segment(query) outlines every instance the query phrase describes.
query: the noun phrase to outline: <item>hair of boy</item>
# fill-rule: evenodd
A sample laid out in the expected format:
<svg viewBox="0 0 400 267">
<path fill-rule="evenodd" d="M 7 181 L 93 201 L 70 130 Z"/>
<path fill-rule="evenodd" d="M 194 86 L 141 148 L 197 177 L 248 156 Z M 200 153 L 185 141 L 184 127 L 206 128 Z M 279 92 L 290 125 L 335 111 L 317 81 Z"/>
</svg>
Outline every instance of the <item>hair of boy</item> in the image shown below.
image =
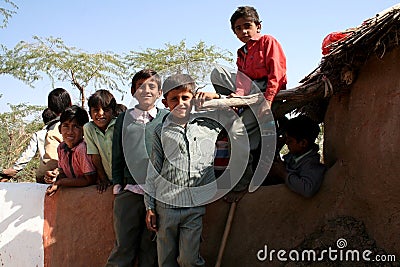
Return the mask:
<svg viewBox="0 0 400 267">
<path fill-rule="evenodd" d="M 45 125 L 49 124 L 48 123 L 56 118 L 57 118 L 57 114 L 49 108 L 45 108 L 42 113 L 42 118 Z"/>
<path fill-rule="evenodd" d="M 81 107 L 76 105 L 72 105 L 72 106 L 65 109 L 62 113 L 60 117 L 60 122 L 61 124 L 67 121 L 71 121 L 71 120 L 75 119 L 78 125 L 82 126 L 89 121 L 89 119 L 87 111 L 82 108 Z"/>
<path fill-rule="evenodd" d="M 115 112 L 117 116 L 121 113 L 126 111 L 127 109 L 127 107 L 123 104 L 120 103 L 116 105 Z"/>
<path fill-rule="evenodd" d="M 165 99 L 168 93 L 168 92 L 174 89 L 179 89 L 186 90 L 195 95 L 196 91 L 196 87 L 194 79 L 189 75 L 187 74 L 175 74 L 170 76 L 163 82 L 162 91 Z"/>
<path fill-rule="evenodd" d="M 137 89 L 136 86 L 138 81 L 141 80 L 152 78 L 156 83 L 159 89 L 160 87 L 161 89 L 161 79 L 157 72 L 151 69 L 143 69 L 138 72 L 133 76 L 131 84 L 131 92 L 137 91 L 135 90 Z"/>
<path fill-rule="evenodd" d="M 320 129 L 318 123 L 317 123 L 310 118 L 304 115 L 300 115 L 287 121 L 284 125 L 284 129 L 287 135 L 293 137 L 298 141 L 305 139 L 308 141 L 309 145 L 313 144 L 318 136 Z"/>
<path fill-rule="evenodd" d="M 250 6 L 240 6 L 242 7 L 238 7 L 231 17 L 230 19 L 231 27 L 231 28 L 235 33 L 234 26 L 236 22 L 239 18 L 244 18 L 249 19 L 257 25 L 261 24 L 258 14 L 255 8 Z"/>
<path fill-rule="evenodd" d="M 69 93 L 65 89 L 61 88 L 56 88 L 51 91 L 48 96 L 48 108 L 49 108 L 58 115 L 62 113 L 67 107 L 71 106 L 72 102 Z"/>
<path fill-rule="evenodd" d="M 89 112 L 90 114 L 91 109 L 94 108 L 101 107 L 104 109 L 109 109 L 113 111 L 114 114 L 116 109 L 117 103 L 113 95 L 109 91 L 104 89 L 99 89 L 101 90 L 98 90 L 90 96 L 88 100 Z"/>
</svg>

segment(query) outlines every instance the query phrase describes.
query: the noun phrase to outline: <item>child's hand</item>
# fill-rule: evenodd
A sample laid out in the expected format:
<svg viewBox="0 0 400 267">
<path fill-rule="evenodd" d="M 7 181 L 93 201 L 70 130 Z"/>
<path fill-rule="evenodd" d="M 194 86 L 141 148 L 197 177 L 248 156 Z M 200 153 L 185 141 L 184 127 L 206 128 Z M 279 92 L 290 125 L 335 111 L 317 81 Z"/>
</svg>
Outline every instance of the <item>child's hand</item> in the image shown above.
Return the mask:
<svg viewBox="0 0 400 267">
<path fill-rule="evenodd" d="M 9 169 L 3 169 L 3 174 L 8 177 L 12 177 L 16 175 L 17 173 L 17 171 L 16 170 L 12 168 L 7 168 Z"/>
<path fill-rule="evenodd" d="M 238 97 L 241 96 L 235 93 L 232 93 L 228 96 L 231 97 Z"/>
<path fill-rule="evenodd" d="M 220 98 L 220 95 L 216 93 L 210 92 L 197 92 L 195 96 L 195 103 L 196 107 L 202 107 L 205 101 L 212 100 L 212 99 L 216 99 Z"/>
<path fill-rule="evenodd" d="M 44 178 L 45 182 L 49 184 L 50 184 L 56 181 L 57 177 L 58 177 L 59 173 L 58 169 L 55 169 L 51 171 L 46 171 Z"/>
<path fill-rule="evenodd" d="M 147 228 L 151 231 L 157 232 L 157 220 L 155 212 L 152 210 L 147 210 L 146 219 L 146 224 Z"/>
<path fill-rule="evenodd" d="M 58 186 L 54 184 L 49 186 L 48 187 L 46 190 L 46 195 L 51 196 L 55 194 L 58 188 Z"/>
<path fill-rule="evenodd" d="M 97 183 L 97 192 L 101 194 L 106 191 L 107 187 L 111 184 L 110 183 L 107 178 L 107 180 L 98 180 Z"/>
</svg>

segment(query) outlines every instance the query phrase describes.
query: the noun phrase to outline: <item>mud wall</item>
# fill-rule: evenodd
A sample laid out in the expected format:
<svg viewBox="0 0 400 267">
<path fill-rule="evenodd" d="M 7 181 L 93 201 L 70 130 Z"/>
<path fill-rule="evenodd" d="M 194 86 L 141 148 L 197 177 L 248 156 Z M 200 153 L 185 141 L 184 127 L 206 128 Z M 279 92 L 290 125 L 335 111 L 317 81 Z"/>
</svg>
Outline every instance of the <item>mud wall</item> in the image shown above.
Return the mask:
<svg viewBox="0 0 400 267">
<path fill-rule="evenodd" d="M 380 59 L 373 55 L 358 74 L 357 80 L 348 92 L 333 97 L 330 101 L 325 120 L 325 159 L 327 163 L 339 165 L 344 177 L 337 177 L 345 180 L 345 186 L 341 192 L 345 197 L 343 207 L 347 212 L 364 221 L 367 229 L 379 245 L 390 251 L 400 254 L 400 240 L 399 236 L 400 226 L 400 157 L 399 153 L 400 141 L 399 133 L 400 127 L 400 49 L 395 49 Z"/>
</svg>

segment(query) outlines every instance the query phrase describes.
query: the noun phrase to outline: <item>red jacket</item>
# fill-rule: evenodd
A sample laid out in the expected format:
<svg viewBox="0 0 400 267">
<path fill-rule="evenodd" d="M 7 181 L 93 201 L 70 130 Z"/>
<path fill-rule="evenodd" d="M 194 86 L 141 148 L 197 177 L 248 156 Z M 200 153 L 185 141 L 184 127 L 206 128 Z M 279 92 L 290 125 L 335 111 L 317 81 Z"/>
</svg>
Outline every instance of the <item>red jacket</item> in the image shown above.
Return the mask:
<svg viewBox="0 0 400 267">
<path fill-rule="evenodd" d="M 258 80 L 265 79 L 267 83 L 265 94 L 265 98 L 271 102 L 280 89 L 285 89 L 287 81 L 286 72 L 286 58 L 283 49 L 277 40 L 273 37 L 269 35 L 262 35 L 260 34 L 249 41 L 242 47 L 238 50 L 236 63 L 239 70 L 236 81 L 236 94 L 241 95 L 247 95 L 250 93 L 251 85 L 251 80 Z M 251 79 L 243 79 L 244 75 L 240 75 L 241 72 Z"/>
</svg>

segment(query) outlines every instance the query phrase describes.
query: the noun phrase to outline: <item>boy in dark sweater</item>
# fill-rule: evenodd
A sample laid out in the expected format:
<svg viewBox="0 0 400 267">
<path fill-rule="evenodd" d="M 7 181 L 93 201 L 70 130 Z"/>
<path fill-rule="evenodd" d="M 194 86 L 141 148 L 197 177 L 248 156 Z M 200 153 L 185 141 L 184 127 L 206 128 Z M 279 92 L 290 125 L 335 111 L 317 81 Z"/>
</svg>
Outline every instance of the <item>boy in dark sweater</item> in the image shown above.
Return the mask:
<svg viewBox="0 0 400 267">
<path fill-rule="evenodd" d="M 316 123 L 308 117 L 303 115 L 300 115 L 287 121 L 284 126 L 285 134 L 285 142 L 290 152 L 283 157 L 283 161 L 279 158 L 273 163 L 266 182 L 270 179 L 279 179 L 287 185 L 289 189 L 305 197 L 312 197 L 317 193 L 322 183 L 326 168 L 320 161 L 320 156 L 318 152 L 319 148 L 315 141 L 318 136 L 320 130 L 318 124 Z"/>
<path fill-rule="evenodd" d="M 161 95 L 161 80 L 158 74 L 152 70 L 141 70 L 132 77 L 131 95 L 137 99 L 138 105 L 120 114 L 115 123 L 112 147 L 112 171 L 113 191 L 115 195 L 114 206 L 114 229 L 116 237 L 116 243 L 108 259 L 107 266 L 134 266 L 136 257 L 138 257 L 139 266 L 157 266 L 156 242 L 152 242 L 151 232 L 146 229 L 145 220 L 146 211 L 143 198 L 144 192 L 141 186 L 145 181 L 147 173 L 147 167 L 152 146 L 154 129 L 169 111 L 157 108 L 155 104 Z"/>
</svg>

